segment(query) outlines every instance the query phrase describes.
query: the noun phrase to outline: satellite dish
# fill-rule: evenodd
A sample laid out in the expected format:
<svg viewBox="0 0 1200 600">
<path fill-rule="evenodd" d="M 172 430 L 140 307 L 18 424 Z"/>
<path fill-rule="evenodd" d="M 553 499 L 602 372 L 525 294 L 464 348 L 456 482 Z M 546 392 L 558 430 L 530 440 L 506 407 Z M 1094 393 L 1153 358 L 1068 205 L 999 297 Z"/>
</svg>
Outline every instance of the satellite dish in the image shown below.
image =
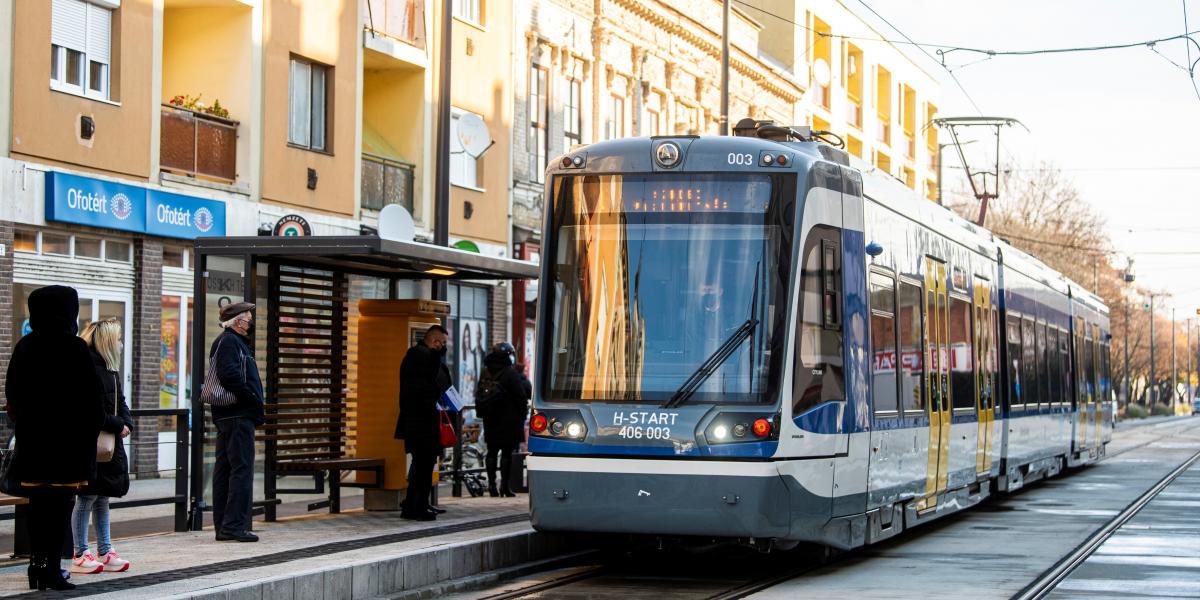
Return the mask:
<svg viewBox="0 0 1200 600">
<path fill-rule="evenodd" d="M 831 71 L 829 63 L 824 58 L 817 58 L 813 64 L 813 80 L 822 87 L 829 86 L 831 79 Z"/>
<path fill-rule="evenodd" d="M 479 158 L 493 143 L 485 123 L 480 116 L 472 113 L 464 113 L 458 118 L 457 131 L 458 140 L 466 153 L 473 158 Z"/>
<path fill-rule="evenodd" d="M 390 204 L 383 207 L 379 214 L 378 221 L 379 236 L 384 239 L 410 242 L 414 240 L 415 234 L 414 222 L 408 210 L 398 204 Z"/>
</svg>

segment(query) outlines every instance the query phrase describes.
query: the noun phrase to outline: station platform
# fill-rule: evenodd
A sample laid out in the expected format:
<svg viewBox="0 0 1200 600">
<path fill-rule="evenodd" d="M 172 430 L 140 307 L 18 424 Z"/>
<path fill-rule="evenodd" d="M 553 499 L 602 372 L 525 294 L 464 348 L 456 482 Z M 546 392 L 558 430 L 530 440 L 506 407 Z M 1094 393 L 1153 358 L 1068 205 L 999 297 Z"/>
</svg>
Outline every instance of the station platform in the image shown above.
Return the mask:
<svg viewBox="0 0 1200 600">
<path fill-rule="evenodd" d="M 534 533 L 528 522 L 528 496 L 521 494 L 514 498 L 441 498 L 440 507 L 448 511 L 434 522 L 418 522 L 401 519 L 398 512 L 368 512 L 356 507 L 336 515 L 320 512 L 284 517 L 270 524 L 256 519 L 254 527 L 261 540 L 256 543 L 216 542 L 211 527 L 199 532 L 154 534 L 121 539 L 113 544 L 134 567 L 127 573 L 72 574 L 77 591 L 54 593 L 53 597 L 212 599 L 223 598 L 286 599 L 376 598 L 421 588 L 431 584 L 562 554 L 567 547 L 564 539 Z M 45 592 L 29 592 L 25 576 L 25 561 L 11 561 L 0 567 L 0 597 L 47 597 Z"/>
</svg>

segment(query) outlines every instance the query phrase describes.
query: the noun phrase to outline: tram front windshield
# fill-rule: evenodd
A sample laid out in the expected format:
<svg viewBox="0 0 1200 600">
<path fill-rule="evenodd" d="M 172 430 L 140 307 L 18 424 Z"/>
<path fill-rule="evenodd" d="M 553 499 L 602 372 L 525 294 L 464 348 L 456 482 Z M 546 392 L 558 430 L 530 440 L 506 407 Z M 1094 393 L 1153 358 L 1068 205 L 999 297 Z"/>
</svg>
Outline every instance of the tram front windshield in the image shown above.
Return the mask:
<svg viewBox="0 0 1200 600">
<path fill-rule="evenodd" d="M 549 401 L 591 401 L 665 403 L 687 388 L 687 402 L 772 403 L 777 395 L 790 261 L 790 220 L 784 214 L 795 209 L 783 190 L 785 177 L 759 174 L 639 174 L 559 177 L 554 181 L 553 214 L 547 259 L 553 261 L 550 322 L 546 327 L 545 399 Z"/>
</svg>

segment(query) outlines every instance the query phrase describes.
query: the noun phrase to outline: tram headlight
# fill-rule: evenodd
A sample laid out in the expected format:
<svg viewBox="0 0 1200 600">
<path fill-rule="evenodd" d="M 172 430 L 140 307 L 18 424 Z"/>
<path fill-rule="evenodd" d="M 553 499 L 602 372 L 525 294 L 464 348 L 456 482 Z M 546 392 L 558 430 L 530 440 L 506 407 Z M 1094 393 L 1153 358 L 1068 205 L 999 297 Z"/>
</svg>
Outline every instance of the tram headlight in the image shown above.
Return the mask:
<svg viewBox="0 0 1200 600">
<path fill-rule="evenodd" d="M 587 430 L 582 423 L 573 421 L 566 426 L 566 433 L 568 437 L 575 439 L 582 438 Z"/>
<path fill-rule="evenodd" d="M 753 442 L 777 440 L 779 436 L 779 430 L 778 423 L 779 415 L 775 414 L 751 413 L 731 413 L 719 413 L 708 425 L 705 430 L 704 436 L 709 444 L 723 444 Z"/>
<path fill-rule="evenodd" d="M 555 436 L 560 436 L 563 432 L 565 425 L 560 421 L 556 420 L 550 424 L 549 429 L 550 433 Z"/>
</svg>

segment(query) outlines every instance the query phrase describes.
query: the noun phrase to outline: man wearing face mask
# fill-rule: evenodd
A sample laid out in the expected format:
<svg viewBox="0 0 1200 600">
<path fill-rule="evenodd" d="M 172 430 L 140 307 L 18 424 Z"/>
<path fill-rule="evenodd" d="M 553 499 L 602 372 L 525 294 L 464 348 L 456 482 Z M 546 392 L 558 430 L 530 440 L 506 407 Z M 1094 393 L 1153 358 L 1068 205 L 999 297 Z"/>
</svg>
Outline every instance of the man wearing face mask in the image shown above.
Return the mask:
<svg viewBox="0 0 1200 600">
<path fill-rule="evenodd" d="M 221 386 L 236 396 L 237 402 L 228 406 L 212 406 L 212 417 L 218 433 L 213 478 L 213 515 L 217 541 L 256 542 L 258 538 L 251 530 L 251 519 L 255 428 L 265 423 L 263 388 L 253 353 L 254 303 L 238 302 L 226 306 L 220 310 L 221 327 L 225 330 L 214 340 L 210 354 Z"/>
<path fill-rule="evenodd" d="M 444 363 L 448 333 L 441 325 L 433 325 L 425 332 L 422 342 L 409 349 L 401 363 L 400 374 L 400 411 L 395 430 L 395 438 L 404 440 L 406 453 L 411 454 L 411 465 L 406 496 L 402 505 L 401 518 L 432 522 L 438 512 L 429 505 L 434 465 L 442 450 L 439 428 L 440 422 L 437 404 L 442 395 L 452 384 L 449 369 Z"/>
</svg>

